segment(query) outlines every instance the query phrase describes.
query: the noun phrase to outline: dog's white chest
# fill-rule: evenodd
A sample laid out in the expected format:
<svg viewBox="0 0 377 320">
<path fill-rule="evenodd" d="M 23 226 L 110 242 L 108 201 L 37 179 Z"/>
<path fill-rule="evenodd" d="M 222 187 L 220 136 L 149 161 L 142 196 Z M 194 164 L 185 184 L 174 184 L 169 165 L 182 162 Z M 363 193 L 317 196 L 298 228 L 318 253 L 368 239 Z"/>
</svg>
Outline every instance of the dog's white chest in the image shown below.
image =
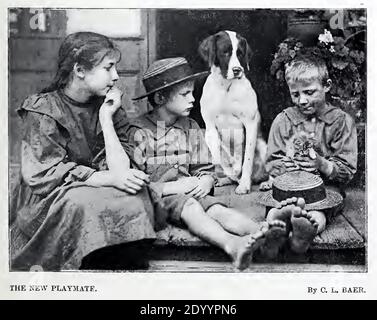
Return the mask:
<svg viewBox="0 0 377 320">
<path fill-rule="evenodd" d="M 250 83 L 246 78 L 238 79 L 234 79 L 230 81 L 225 81 L 216 77 L 208 76 L 208 78 L 204 86 L 201 101 L 201 105 L 202 113 L 209 114 L 213 117 L 220 114 L 231 114 L 237 116 L 241 116 L 244 114 L 251 114 L 257 110 L 256 95 Z"/>
</svg>

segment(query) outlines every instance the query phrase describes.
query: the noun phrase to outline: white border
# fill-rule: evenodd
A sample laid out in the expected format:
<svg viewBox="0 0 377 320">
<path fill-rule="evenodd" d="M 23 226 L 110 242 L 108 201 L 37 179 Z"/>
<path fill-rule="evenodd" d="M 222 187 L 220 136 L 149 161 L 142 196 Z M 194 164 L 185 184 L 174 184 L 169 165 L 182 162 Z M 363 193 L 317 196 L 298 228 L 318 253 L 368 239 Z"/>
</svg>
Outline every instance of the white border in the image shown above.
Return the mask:
<svg viewBox="0 0 377 320">
<path fill-rule="evenodd" d="M 377 261 L 376 250 L 376 193 L 374 188 L 377 178 L 374 148 L 377 144 L 375 131 L 376 115 L 373 104 L 377 100 L 375 87 L 377 83 L 375 58 L 377 54 L 375 41 L 377 14 L 375 1 L 331 1 L 331 8 L 342 8 L 367 7 L 368 33 L 368 123 L 367 127 L 368 185 L 368 233 L 369 237 L 368 248 L 368 272 L 363 274 L 343 273 L 279 273 L 275 274 L 257 273 L 212 274 L 158 273 L 85 273 L 79 272 L 45 273 L 8 273 L 8 183 L 7 178 L 8 146 L 8 105 L 7 26 L 7 8 L 16 6 L 25 7 L 57 7 L 66 8 L 103 7 L 104 1 L 67 0 L 51 1 L 4 1 L 0 3 L 1 21 L 0 25 L 1 53 L 1 74 L 0 89 L 1 109 L 0 142 L 1 146 L 0 167 L 0 240 L 0 299 L 168 299 L 375 299 L 377 295 L 376 265 Z M 296 8 L 298 3 L 291 1 L 264 1 L 262 6 L 260 1 L 250 0 L 218 1 L 200 0 L 180 1 L 126 1 L 106 0 L 106 8 L 142 8 L 155 7 L 176 8 L 180 7 L 189 8 Z M 10 284 L 26 284 L 96 285 L 97 293 L 9 292 Z M 364 286 L 367 294 L 308 295 L 307 286 L 322 287 Z M 329 8 L 329 1 L 304 0 L 299 3 L 299 7 Z"/>
</svg>

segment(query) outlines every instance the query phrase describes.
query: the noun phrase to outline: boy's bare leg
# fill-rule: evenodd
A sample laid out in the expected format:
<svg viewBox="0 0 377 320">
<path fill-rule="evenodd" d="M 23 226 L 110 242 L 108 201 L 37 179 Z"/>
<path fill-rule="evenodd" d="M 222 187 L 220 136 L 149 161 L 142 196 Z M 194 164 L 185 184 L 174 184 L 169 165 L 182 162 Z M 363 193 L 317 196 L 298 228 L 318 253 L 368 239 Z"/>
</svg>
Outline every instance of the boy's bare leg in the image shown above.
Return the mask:
<svg viewBox="0 0 377 320">
<path fill-rule="evenodd" d="M 272 259 L 276 258 L 287 237 L 286 224 L 285 222 L 278 220 L 271 220 L 268 222 L 258 223 L 252 220 L 240 212 L 234 209 L 225 207 L 221 205 L 214 205 L 207 210 L 207 214 L 215 220 L 226 230 L 234 234 L 237 234 L 241 236 L 249 234 L 253 234 L 262 228 L 263 232 L 265 232 L 265 239 L 261 247 L 262 256 Z M 284 209 L 279 209 L 278 212 L 282 210 Z"/>
<path fill-rule="evenodd" d="M 207 213 L 210 217 L 216 221 L 227 231 L 237 235 L 242 236 L 254 233 L 258 231 L 261 227 L 260 223 L 254 221 L 249 218 L 237 210 L 232 208 L 225 207 L 219 204 L 215 204 L 208 209 Z"/>
<path fill-rule="evenodd" d="M 206 214 L 199 202 L 192 198 L 187 200 L 181 214 L 182 219 L 188 227 L 189 231 L 204 240 L 223 249 L 231 258 L 236 268 L 242 270 L 248 267 L 251 262 L 254 251 L 259 248 L 264 240 L 265 231 L 258 231 L 251 235 L 243 236 L 237 236 L 226 231 L 224 229 L 219 223 Z"/>
<path fill-rule="evenodd" d="M 219 204 L 217 204 L 212 206 L 207 210 L 207 214 L 219 223 L 221 224 L 224 229 L 232 233 L 239 235 L 244 235 L 248 234 L 253 233 L 260 229 L 260 223 L 254 221 L 235 209 L 225 207 Z M 292 211 L 296 204 L 305 206 L 305 202 L 301 197 L 300 199 L 294 198 L 290 198 L 286 200 L 281 202 L 281 207 L 271 209 L 267 216 L 266 220 L 269 224 L 276 220 L 284 221 L 286 225 L 290 225 L 290 219 Z"/>
<path fill-rule="evenodd" d="M 308 249 L 310 245 L 320 229 L 323 230 L 325 226 L 325 222 L 326 220 L 323 212 L 317 211 L 313 212 L 314 214 L 314 218 L 311 212 L 308 212 L 299 207 L 295 207 L 291 218 L 292 230 L 292 234 L 289 240 L 292 251 L 299 253 L 305 253 Z M 321 224 L 321 228 L 319 228 L 319 223 Z"/>
</svg>

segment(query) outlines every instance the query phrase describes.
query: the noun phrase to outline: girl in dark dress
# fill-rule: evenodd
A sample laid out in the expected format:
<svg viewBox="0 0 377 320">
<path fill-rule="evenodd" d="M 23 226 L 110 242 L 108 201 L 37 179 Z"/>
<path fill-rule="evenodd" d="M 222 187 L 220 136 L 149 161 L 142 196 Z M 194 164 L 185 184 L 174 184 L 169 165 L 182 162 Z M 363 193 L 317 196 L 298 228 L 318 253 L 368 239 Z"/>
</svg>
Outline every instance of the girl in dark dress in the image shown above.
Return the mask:
<svg viewBox="0 0 377 320">
<path fill-rule="evenodd" d="M 150 178 L 141 171 L 130 169 L 130 162 L 126 152 L 126 141 L 116 133 L 127 123 L 125 113 L 121 106 L 121 92 L 113 86 L 119 78 L 116 69 L 116 64 L 120 59 L 120 53 L 108 38 L 99 34 L 88 32 L 80 32 L 68 35 L 60 47 L 57 73 L 52 84 L 41 93 L 28 97 L 18 111 L 25 123 L 25 133 L 22 140 L 22 157 L 20 182 L 12 195 L 11 208 L 11 270 L 29 270 L 36 266 L 45 270 L 56 270 L 79 269 L 85 256 L 97 249 L 147 239 L 155 239 L 153 210 L 146 186 Z"/>
</svg>

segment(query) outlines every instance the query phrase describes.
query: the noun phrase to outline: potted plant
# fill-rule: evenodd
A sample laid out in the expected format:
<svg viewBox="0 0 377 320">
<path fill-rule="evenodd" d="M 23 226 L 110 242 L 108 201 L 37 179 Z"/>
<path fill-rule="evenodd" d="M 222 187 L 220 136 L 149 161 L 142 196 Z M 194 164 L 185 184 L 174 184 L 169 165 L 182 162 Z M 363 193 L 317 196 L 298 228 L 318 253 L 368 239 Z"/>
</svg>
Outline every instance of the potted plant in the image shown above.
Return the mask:
<svg viewBox="0 0 377 320">
<path fill-rule="evenodd" d="M 305 45 L 314 45 L 317 39 L 317 35 L 324 29 L 326 25 L 326 21 L 323 17 L 324 13 L 324 10 L 297 9 L 292 11 L 288 14 L 287 29 L 287 33 L 288 37 L 295 38 L 301 41 Z"/>
</svg>

